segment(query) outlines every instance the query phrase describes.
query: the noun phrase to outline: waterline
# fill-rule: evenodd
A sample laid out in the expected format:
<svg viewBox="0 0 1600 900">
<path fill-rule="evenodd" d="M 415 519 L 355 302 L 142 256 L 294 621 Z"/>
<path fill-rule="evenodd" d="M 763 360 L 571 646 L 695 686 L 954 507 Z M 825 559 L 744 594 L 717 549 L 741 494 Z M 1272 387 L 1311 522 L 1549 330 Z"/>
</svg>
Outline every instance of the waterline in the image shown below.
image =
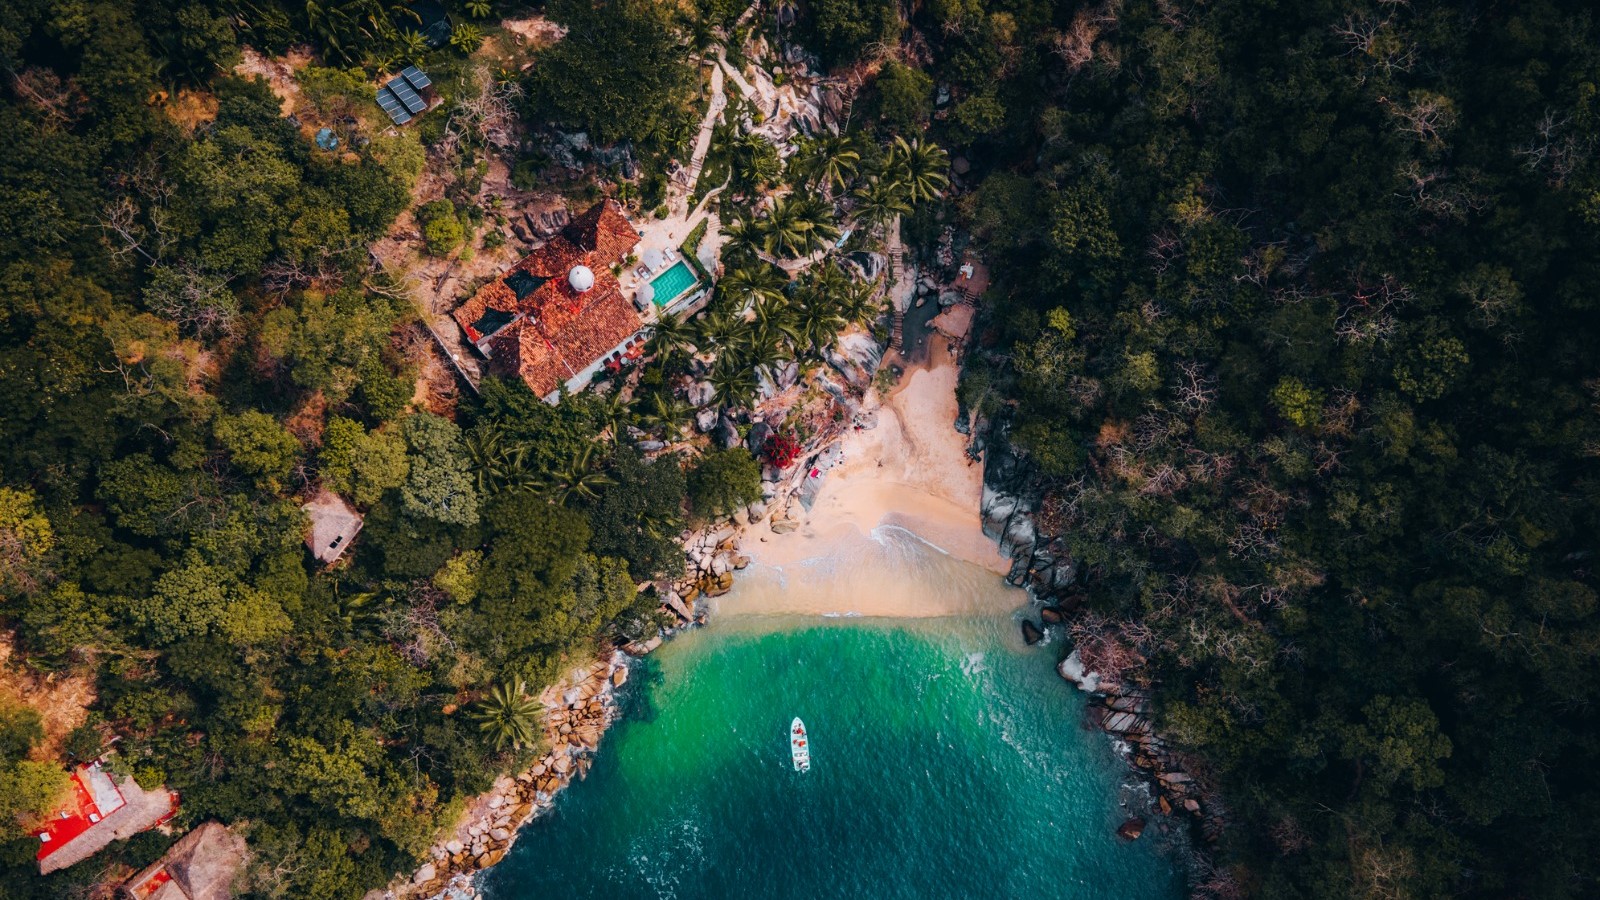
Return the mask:
<svg viewBox="0 0 1600 900">
<path fill-rule="evenodd" d="M 482 879 L 489 900 L 532 900 L 545 897 L 816 898 L 1068 897 L 1089 899 L 1179 897 L 1182 883 L 1160 846 L 1159 826 L 1133 845 L 1115 839 L 1127 771 L 1102 735 L 1081 725 L 1084 698 L 1054 675 L 1051 655 L 1022 647 L 1012 615 L 1002 613 L 898 619 L 766 613 L 713 616 L 712 625 L 680 636 L 640 664 L 624 692 L 624 719 L 610 731 L 588 780 L 568 788 L 551 812 L 528 826 L 509 858 Z M 1001 590 L 1014 606 L 1024 598 L 990 573 L 923 549 L 896 575 L 921 592 Z M 790 765 L 786 726 L 794 715 L 806 720 L 813 751 L 813 769 L 800 775 Z M 739 594 L 780 590 L 777 579 L 749 579 L 726 597 L 739 609 Z M 848 605 L 825 596 L 812 605 Z M 787 590 L 829 588 L 814 582 Z"/>
</svg>

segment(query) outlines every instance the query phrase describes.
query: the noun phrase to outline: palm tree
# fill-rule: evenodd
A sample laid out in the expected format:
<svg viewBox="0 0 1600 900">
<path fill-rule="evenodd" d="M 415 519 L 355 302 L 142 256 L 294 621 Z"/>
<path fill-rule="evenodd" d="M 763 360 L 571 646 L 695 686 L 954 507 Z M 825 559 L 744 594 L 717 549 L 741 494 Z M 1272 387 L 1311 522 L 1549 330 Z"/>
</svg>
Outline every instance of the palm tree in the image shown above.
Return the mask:
<svg viewBox="0 0 1600 900">
<path fill-rule="evenodd" d="M 821 355 L 823 351 L 833 345 L 839 331 L 849 322 L 840 313 L 840 297 L 850 284 L 835 266 L 822 266 L 811 271 L 800 289 L 800 309 L 795 325 L 796 344 L 801 351 Z"/>
<path fill-rule="evenodd" d="M 540 720 L 543 709 L 537 701 L 527 696 L 525 683 L 519 678 L 511 685 L 500 683 L 491 688 L 487 695 L 469 715 L 478 723 L 480 731 L 489 737 L 496 752 L 502 751 L 508 743 L 517 750 L 537 745 L 536 727 Z"/>
<path fill-rule="evenodd" d="M 762 247 L 770 256 L 784 258 L 799 258 L 828 246 L 840 233 L 833 220 L 831 206 L 820 199 L 809 195 L 791 194 L 775 200 L 767 218 L 759 221 L 762 232 Z"/>
<path fill-rule="evenodd" d="M 696 348 L 703 352 L 713 350 L 719 351 L 731 343 L 740 330 L 740 321 L 724 306 L 719 306 L 708 311 L 693 323 L 694 341 Z"/>
<path fill-rule="evenodd" d="M 427 39 L 415 29 L 403 29 L 399 38 L 401 56 L 408 62 L 415 62 L 421 59 L 428 51 Z"/>
<path fill-rule="evenodd" d="M 502 429 L 493 425 L 484 425 L 468 433 L 463 441 L 477 490 L 485 495 L 503 491 L 531 488 L 537 481 L 526 463 L 528 445 L 508 439 Z"/>
<path fill-rule="evenodd" d="M 692 339 L 692 330 L 682 317 L 661 311 L 654 324 L 650 325 L 650 334 L 646 346 L 647 352 L 655 357 L 666 366 L 686 355 L 687 347 Z"/>
<path fill-rule="evenodd" d="M 872 229 L 877 229 L 912 210 L 908 199 L 909 189 L 899 182 L 884 176 L 874 176 L 854 192 L 856 200 L 855 213 L 857 218 Z"/>
<path fill-rule="evenodd" d="M 847 322 L 866 325 L 873 321 L 882 310 L 882 304 L 876 293 L 878 282 L 869 283 L 851 283 L 844 290 L 839 299 L 838 306 L 839 313 Z"/>
<path fill-rule="evenodd" d="M 623 397 L 623 389 L 619 388 L 602 400 L 598 407 L 597 417 L 604 431 L 609 434 L 613 446 L 619 443 L 633 417 L 629 402 Z"/>
<path fill-rule="evenodd" d="M 815 185 L 830 193 L 844 190 L 859 171 L 860 154 L 856 148 L 854 139 L 848 135 L 825 135 L 815 138 L 800 139 L 797 151 L 790 159 L 789 164 L 793 179 L 799 184 Z"/>
<path fill-rule="evenodd" d="M 639 405 L 641 411 L 638 417 L 639 424 L 645 429 L 660 433 L 666 440 L 672 440 L 681 435 L 681 431 L 689 413 L 689 406 L 664 389 L 658 389 L 644 396 Z"/>
<path fill-rule="evenodd" d="M 759 220 L 748 218 L 736 218 L 724 225 L 722 231 L 725 239 L 722 250 L 722 256 L 725 263 L 731 267 L 757 259 L 762 247 L 764 230 Z"/>
<path fill-rule="evenodd" d="M 751 308 L 751 333 L 771 332 L 781 336 L 794 336 L 795 310 L 788 298 L 781 295 L 764 298 Z"/>
<path fill-rule="evenodd" d="M 739 266 L 728 272 L 718 283 L 719 290 L 725 295 L 734 299 L 740 308 L 747 308 L 765 299 L 782 298 L 784 288 L 788 282 L 788 276 L 776 267 L 761 261 L 752 264 Z"/>
<path fill-rule="evenodd" d="M 475 25 L 468 23 L 459 23 L 453 29 L 449 42 L 452 47 L 465 54 L 469 54 L 476 50 L 481 43 L 483 39 L 481 30 Z"/>
<path fill-rule="evenodd" d="M 725 406 L 741 406 L 756 394 L 758 384 L 755 368 L 739 358 L 739 352 L 720 355 L 712 371 L 709 379 L 715 389 L 718 402 Z"/>
<path fill-rule="evenodd" d="M 938 197 L 950 183 L 945 171 L 948 165 L 948 154 L 935 144 L 918 139 L 908 142 L 898 135 L 889 150 L 885 171 L 906 189 L 909 202 L 920 203 Z"/>
<path fill-rule="evenodd" d="M 728 146 L 730 161 L 736 182 L 742 190 L 753 191 L 776 182 L 781 174 L 782 168 L 776 147 L 756 133 L 745 133 L 731 139 Z"/>
<path fill-rule="evenodd" d="M 598 498 L 600 488 L 617 483 L 599 470 L 594 455 L 595 445 L 590 444 L 580 453 L 571 459 L 566 467 L 547 472 L 545 487 L 548 494 L 558 505 L 567 506 L 574 500 L 590 501 Z"/>
</svg>

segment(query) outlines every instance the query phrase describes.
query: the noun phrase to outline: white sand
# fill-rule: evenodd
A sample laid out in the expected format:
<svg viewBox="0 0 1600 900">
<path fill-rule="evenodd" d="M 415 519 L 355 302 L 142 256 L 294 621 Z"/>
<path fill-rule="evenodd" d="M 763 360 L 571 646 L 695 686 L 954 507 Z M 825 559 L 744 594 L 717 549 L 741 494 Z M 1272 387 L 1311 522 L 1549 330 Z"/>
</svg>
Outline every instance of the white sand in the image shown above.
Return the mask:
<svg viewBox="0 0 1600 900">
<path fill-rule="evenodd" d="M 762 584 L 735 590 L 721 607 L 731 612 L 856 613 L 865 616 L 945 615 L 994 605 L 1015 606 L 1018 600 L 1000 581 L 1008 566 L 994 542 L 982 533 L 979 513 L 983 466 L 966 458 L 966 437 L 955 431 L 957 370 L 942 336 L 930 339 L 929 363 L 910 369 L 879 408 L 876 429 L 850 432 L 842 439 L 843 461 L 830 471 L 810 513 L 793 500 L 788 515 L 803 522 L 798 530 L 783 535 L 771 533 L 769 520 L 748 530 L 741 547 L 758 566 L 745 577 Z M 929 590 L 925 578 L 898 571 L 910 543 L 889 533 L 900 528 L 939 550 L 941 577 L 972 581 L 959 591 Z M 795 590 L 804 583 L 819 589 Z"/>
</svg>

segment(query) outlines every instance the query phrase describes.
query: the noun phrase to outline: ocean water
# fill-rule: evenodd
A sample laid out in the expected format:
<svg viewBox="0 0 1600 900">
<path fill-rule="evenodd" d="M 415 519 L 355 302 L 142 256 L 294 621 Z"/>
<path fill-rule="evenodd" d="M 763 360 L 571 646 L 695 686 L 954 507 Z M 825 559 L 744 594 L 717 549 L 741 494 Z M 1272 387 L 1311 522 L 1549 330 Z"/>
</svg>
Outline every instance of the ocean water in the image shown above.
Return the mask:
<svg viewBox="0 0 1600 900">
<path fill-rule="evenodd" d="M 760 614 L 762 591 L 828 591 L 827 580 L 807 579 L 803 585 L 760 573 L 735 589 L 709 626 L 680 635 L 636 666 L 621 699 L 625 717 L 606 734 L 589 778 L 568 788 L 551 812 L 529 824 L 506 860 L 481 877 L 489 900 L 561 898 L 1080 898 L 1084 900 L 1180 897 L 1183 885 L 1172 846 L 1155 820 L 1140 841 L 1125 843 L 1113 834 L 1140 796 L 1104 735 L 1081 725 L 1085 700 L 1053 672 L 1051 651 L 1021 645 L 1014 614 L 988 603 L 981 614 L 905 619 Z M 1013 609 L 1025 598 L 975 566 L 931 558 L 922 569 L 926 590 L 981 592 Z M 795 715 L 805 720 L 811 737 L 812 769 L 803 775 L 791 767 L 786 728 Z"/>
</svg>

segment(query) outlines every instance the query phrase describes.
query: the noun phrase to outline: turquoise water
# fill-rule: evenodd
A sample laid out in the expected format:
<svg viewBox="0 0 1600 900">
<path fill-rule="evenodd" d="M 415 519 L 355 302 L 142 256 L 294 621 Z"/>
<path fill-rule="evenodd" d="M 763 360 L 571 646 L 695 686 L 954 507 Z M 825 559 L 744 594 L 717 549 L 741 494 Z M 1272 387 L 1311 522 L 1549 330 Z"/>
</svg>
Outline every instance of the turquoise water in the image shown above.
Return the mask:
<svg viewBox="0 0 1600 900">
<path fill-rule="evenodd" d="M 622 698 L 625 716 L 606 736 L 590 777 L 566 790 L 550 813 L 530 824 L 508 857 L 482 879 L 489 900 L 548 898 L 1083 898 L 1165 898 L 1182 896 L 1182 883 L 1155 824 L 1131 845 L 1115 838 L 1128 776 L 1103 735 L 1081 726 L 1084 699 L 1053 672 L 1051 651 L 1021 647 L 1013 616 L 1003 614 L 902 620 L 719 614 L 710 626 L 681 635 L 636 667 Z M 786 728 L 796 714 L 805 720 L 812 738 L 812 770 L 802 775 L 791 770 Z"/>
<path fill-rule="evenodd" d="M 697 278 L 685 261 L 680 260 L 671 267 L 654 277 L 651 281 L 654 302 L 660 307 L 665 307 L 697 283 Z"/>
</svg>

